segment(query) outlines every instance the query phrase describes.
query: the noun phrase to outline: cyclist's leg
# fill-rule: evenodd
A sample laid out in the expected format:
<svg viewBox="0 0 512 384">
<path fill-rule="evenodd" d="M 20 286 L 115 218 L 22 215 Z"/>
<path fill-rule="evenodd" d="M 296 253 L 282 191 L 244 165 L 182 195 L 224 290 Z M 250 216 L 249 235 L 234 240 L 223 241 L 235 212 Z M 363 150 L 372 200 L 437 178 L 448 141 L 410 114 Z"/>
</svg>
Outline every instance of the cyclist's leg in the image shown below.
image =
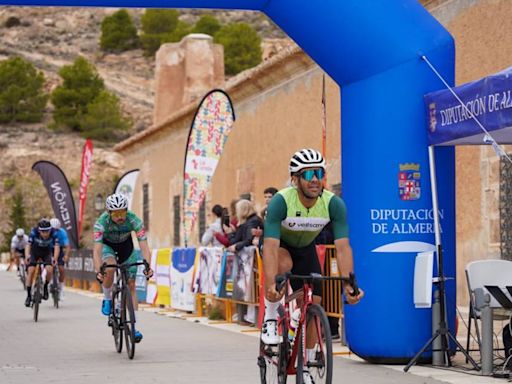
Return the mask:
<svg viewBox="0 0 512 384">
<path fill-rule="evenodd" d="M 107 268 L 105 271 L 105 275 L 103 280 L 102 289 L 103 287 L 104 298 L 102 304 L 102 313 L 107 316 L 109 315 L 112 301 L 112 285 L 113 283 L 115 270 L 112 268 Z M 113 265 L 117 264 L 115 253 L 111 247 L 104 244 L 102 254 L 102 262 L 108 265 Z"/>
<path fill-rule="evenodd" d="M 32 282 L 34 275 L 36 264 L 36 259 L 33 253 L 31 253 L 31 254 L 28 261 L 27 262 L 28 265 L 26 281 L 25 285 L 27 292 L 27 297 L 25 303 L 26 307 L 30 305 L 31 297 Z"/>
<path fill-rule="evenodd" d="M 61 298 L 62 299 L 63 298 L 64 286 L 65 279 L 64 256 L 64 252 L 61 250 L 58 260 L 57 267 L 58 265 L 59 279 L 58 283 L 59 285 L 59 290 Z"/>
<path fill-rule="evenodd" d="M 132 266 L 128 271 L 128 281 L 133 303 L 134 310 L 138 311 L 138 300 L 136 295 L 135 284 L 135 280 L 137 272 L 137 266 Z M 123 264 L 127 264 L 136 263 L 137 261 L 137 255 L 135 251 L 133 251 Z"/>
<path fill-rule="evenodd" d="M 17 273 L 19 276 L 20 272 L 20 255 L 18 251 L 16 250 L 14 253 L 14 260 L 16 267 Z"/>
<path fill-rule="evenodd" d="M 264 344 L 279 344 L 279 339 L 277 326 L 278 310 L 280 303 L 279 301 L 275 302 L 271 301 L 265 296 L 264 300 L 265 306 L 264 321 L 261 334 L 261 339 Z M 278 250 L 278 274 L 282 274 L 289 271 L 292 267 L 292 261 L 290 254 L 286 248 L 280 247 Z M 271 287 L 276 281 L 265 281 L 265 294 Z"/>
<path fill-rule="evenodd" d="M 47 300 L 49 296 L 48 289 L 48 284 L 52 281 L 53 273 L 52 260 L 52 256 L 49 252 L 48 254 L 41 258 L 43 262 L 45 270 L 46 270 L 46 277 L 44 282 L 43 291 L 43 296 L 44 300 Z"/>
<path fill-rule="evenodd" d="M 130 290 L 134 311 L 138 311 L 138 301 L 135 288 L 135 281 L 137 270 L 137 266 L 133 266 L 128 269 L 128 283 Z M 137 256 L 134 250 L 130 255 L 122 264 L 129 264 L 137 262 Z M 135 329 L 134 331 L 135 337 L 135 342 L 139 342 L 142 340 L 143 336 L 139 330 Z"/>
</svg>

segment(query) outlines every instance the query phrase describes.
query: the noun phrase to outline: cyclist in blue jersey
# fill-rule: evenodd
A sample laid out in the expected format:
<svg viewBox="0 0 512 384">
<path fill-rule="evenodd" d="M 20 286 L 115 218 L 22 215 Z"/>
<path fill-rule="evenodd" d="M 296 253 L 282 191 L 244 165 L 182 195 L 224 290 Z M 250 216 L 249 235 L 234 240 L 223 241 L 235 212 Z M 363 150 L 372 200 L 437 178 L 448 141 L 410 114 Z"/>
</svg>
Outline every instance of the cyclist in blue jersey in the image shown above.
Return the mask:
<svg viewBox="0 0 512 384">
<path fill-rule="evenodd" d="M 60 219 L 56 218 L 52 218 L 50 221 L 52 227 L 56 233 L 59 239 L 60 251 L 59 257 L 57 262 L 59 273 L 59 294 L 60 300 L 64 300 L 64 293 L 65 271 L 65 263 L 67 263 L 69 259 L 71 251 L 71 247 L 67 233 L 65 229 L 61 227 Z"/>
</svg>

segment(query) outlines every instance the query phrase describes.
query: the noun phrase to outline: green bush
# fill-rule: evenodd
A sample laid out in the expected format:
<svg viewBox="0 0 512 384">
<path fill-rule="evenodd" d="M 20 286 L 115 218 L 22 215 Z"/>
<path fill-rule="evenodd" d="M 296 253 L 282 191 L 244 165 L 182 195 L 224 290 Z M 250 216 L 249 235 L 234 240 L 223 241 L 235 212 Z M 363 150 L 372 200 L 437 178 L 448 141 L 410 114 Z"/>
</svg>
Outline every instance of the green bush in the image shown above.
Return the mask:
<svg viewBox="0 0 512 384">
<path fill-rule="evenodd" d="M 72 65 L 65 66 L 60 69 L 59 74 L 63 80 L 63 84 L 57 87 L 51 95 L 51 101 L 55 108 L 53 114 L 54 123 L 52 128 L 59 128 L 63 127 L 80 132 L 83 130 L 83 118 L 87 111 L 87 107 L 104 89 L 104 84 L 95 67 L 83 57 L 78 57 Z"/>
<path fill-rule="evenodd" d="M 261 47 L 261 39 L 257 33 L 252 27 L 245 23 L 233 23 L 222 27 L 215 35 L 214 42 L 224 45 L 225 69 L 226 73 L 230 75 L 236 74 L 244 70 L 258 65 L 261 61 L 262 54 Z"/>
<path fill-rule="evenodd" d="M 16 228 L 23 228 L 27 230 L 26 224 L 25 211 L 25 207 L 23 199 L 23 195 L 21 191 L 17 190 L 13 197 L 10 199 L 8 201 L 7 207 L 9 211 L 7 223 L 8 223 L 7 230 L 2 233 L 4 240 L 0 245 L 0 251 L 4 252 L 8 252 L 10 249 L 10 241 L 15 232 Z"/>
<path fill-rule="evenodd" d="M 213 37 L 221 28 L 220 22 L 213 16 L 209 15 L 204 15 L 198 20 L 193 29 L 193 33 L 202 33 L 207 34 Z"/>
<path fill-rule="evenodd" d="M 43 73 L 37 71 L 35 67 L 29 62 L 19 57 L 15 57 L 0 62 L 0 123 L 17 122 L 38 122 L 42 120 L 47 102 L 48 96 L 43 90 L 45 79 Z"/>
<path fill-rule="evenodd" d="M 140 43 L 146 56 L 153 56 L 163 43 L 176 42 L 180 41 L 183 37 L 192 32 L 192 27 L 188 24 L 178 19 L 179 15 L 178 11 L 169 9 L 147 9 L 141 18 L 142 28 L 142 33 L 140 37 Z"/>
<path fill-rule="evenodd" d="M 131 124 L 131 120 L 122 114 L 118 97 L 106 91 L 102 91 L 87 107 L 87 113 L 84 117 L 83 122 L 83 131 L 82 136 L 90 138 L 105 141 L 112 141 L 118 138 L 119 133 L 128 129 Z"/>
<path fill-rule="evenodd" d="M 179 13 L 177 10 L 169 9 L 146 9 L 145 13 L 141 17 L 142 28 L 143 34 L 163 34 L 173 32 L 176 28 L 178 24 Z"/>
<path fill-rule="evenodd" d="M 100 46 L 103 51 L 114 52 L 121 52 L 136 48 L 138 45 L 138 40 L 137 31 L 129 14 L 125 9 L 121 9 L 113 14 L 104 18 L 101 24 L 101 29 Z"/>
</svg>

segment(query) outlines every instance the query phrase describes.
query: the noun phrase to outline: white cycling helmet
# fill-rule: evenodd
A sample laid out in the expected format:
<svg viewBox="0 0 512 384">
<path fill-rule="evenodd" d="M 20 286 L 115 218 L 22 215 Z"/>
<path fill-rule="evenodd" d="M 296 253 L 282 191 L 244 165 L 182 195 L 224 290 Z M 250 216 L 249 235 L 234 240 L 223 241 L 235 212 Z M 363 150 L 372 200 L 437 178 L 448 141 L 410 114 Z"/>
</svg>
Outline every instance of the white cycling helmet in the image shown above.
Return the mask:
<svg viewBox="0 0 512 384">
<path fill-rule="evenodd" d="M 318 167 L 325 169 L 325 161 L 321 153 L 313 149 L 306 149 L 308 148 L 297 151 L 290 160 L 289 170 L 292 175 L 295 173 L 299 172 L 303 169 L 307 168 Z"/>
<path fill-rule="evenodd" d="M 57 218 L 52 218 L 51 220 L 50 218 L 50 223 L 52 228 L 56 229 L 60 229 L 61 225 L 60 220 Z"/>
<path fill-rule="evenodd" d="M 107 197 L 106 200 L 106 209 L 110 211 L 117 210 L 127 209 L 128 207 L 128 200 L 123 194 L 117 193 L 118 194 L 113 194 Z"/>
<path fill-rule="evenodd" d="M 16 236 L 19 236 L 20 237 L 24 235 L 25 233 L 24 229 L 23 228 L 19 228 L 17 229 L 16 230 Z"/>
</svg>

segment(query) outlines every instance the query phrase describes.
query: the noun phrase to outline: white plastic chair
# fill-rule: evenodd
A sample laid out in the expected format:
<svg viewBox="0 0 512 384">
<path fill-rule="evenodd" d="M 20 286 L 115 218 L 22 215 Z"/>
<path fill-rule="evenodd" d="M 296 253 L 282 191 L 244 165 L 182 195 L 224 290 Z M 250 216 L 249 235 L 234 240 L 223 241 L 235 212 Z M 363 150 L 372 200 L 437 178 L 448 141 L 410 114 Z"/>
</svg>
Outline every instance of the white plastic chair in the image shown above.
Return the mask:
<svg viewBox="0 0 512 384">
<path fill-rule="evenodd" d="M 473 319 L 475 323 L 475 327 L 479 348 L 481 343 L 479 330 L 477 321 L 480 317 L 480 312 L 474 307 L 474 291 L 479 288 L 483 289 L 485 294 L 489 294 L 491 298 L 490 305 L 491 308 L 503 308 L 484 286 L 497 286 L 503 289 L 508 298 L 512 300 L 509 294 L 505 288 L 507 286 L 512 286 L 512 261 L 504 260 L 489 259 L 470 262 L 466 266 L 466 274 L 469 294 L 470 296 L 470 303 L 468 323 L 467 349 L 469 352 L 469 348 L 471 333 L 471 323 Z M 502 312 L 494 311 L 494 320 L 503 320 L 509 317 Z"/>
</svg>

